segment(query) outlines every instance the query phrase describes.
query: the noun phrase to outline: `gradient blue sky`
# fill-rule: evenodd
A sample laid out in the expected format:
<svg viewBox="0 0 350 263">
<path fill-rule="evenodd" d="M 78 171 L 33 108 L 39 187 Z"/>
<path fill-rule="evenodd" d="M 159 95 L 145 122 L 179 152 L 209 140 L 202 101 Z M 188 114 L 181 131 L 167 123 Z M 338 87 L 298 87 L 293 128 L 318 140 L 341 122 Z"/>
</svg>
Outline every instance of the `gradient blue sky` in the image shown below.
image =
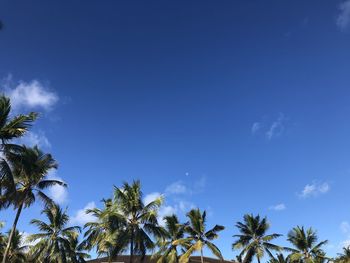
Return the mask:
<svg viewBox="0 0 350 263">
<path fill-rule="evenodd" d="M 233 225 L 246 213 L 258 213 L 269 218 L 272 231 L 286 235 L 290 228 L 297 225 L 312 226 L 318 230 L 320 238 L 331 240 L 326 250 L 332 255 L 340 251 L 342 242 L 350 242 L 350 191 L 350 1 L 318 0 L 300 1 L 236 1 L 230 0 L 208 1 L 14 1 L 2 0 L 0 4 L 0 16 L 5 26 L 0 35 L 0 67 L 1 89 L 13 98 L 16 112 L 35 110 L 42 112 L 40 120 L 24 141 L 28 143 L 38 143 L 59 161 L 60 167 L 54 176 L 64 179 L 69 185 L 68 192 L 58 188 L 50 190 L 58 202 L 67 207 L 74 223 L 82 224 L 87 218 L 82 212 L 85 206 L 99 206 L 102 198 L 110 196 L 113 185 L 120 185 L 122 181 L 141 180 L 148 199 L 159 194 L 167 196 L 163 214 L 174 211 L 183 216 L 185 210 L 196 206 L 209 211 L 209 224 L 221 223 L 227 227 L 217 242 L 226 258 L 233 258 L 236 253 L 231 251 L 232 235 L 237 232 Z M 18 228 L 30 234 L 35 229 L 28 225 L 30 218 L 39 217 L 40 205 L 24 211 Z M 12 222 L 13 211 L 1 212 L 1 220 Z M 276 242 L 286 245 L 284 236 Z"/>
</svg>

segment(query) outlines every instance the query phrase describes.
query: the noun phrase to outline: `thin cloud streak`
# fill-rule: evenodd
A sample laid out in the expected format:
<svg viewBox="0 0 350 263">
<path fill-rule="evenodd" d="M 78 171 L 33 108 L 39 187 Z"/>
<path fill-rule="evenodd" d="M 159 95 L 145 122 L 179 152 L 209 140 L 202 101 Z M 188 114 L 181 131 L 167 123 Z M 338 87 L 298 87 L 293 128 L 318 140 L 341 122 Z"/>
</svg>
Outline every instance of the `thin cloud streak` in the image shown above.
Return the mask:
<svg viewBox="0 0 350 263">
<path fill-rule="evenodd" d="M 282 135 L 285 129 L 285 124 L 286 119 L 283 113 L 280 113 L 276 121 L 274 121 L 271 125 L 269 129 L 266 133 L 266 137 L 269 141 L 270 140 L 275 137 Z"/>
</svg>

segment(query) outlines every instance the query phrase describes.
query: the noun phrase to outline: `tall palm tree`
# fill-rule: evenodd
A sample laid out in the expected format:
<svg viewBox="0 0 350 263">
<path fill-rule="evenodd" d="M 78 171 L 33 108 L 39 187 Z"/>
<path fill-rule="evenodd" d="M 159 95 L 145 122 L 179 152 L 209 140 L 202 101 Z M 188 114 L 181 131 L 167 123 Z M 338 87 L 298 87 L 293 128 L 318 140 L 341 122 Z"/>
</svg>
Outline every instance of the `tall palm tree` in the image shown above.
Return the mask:
<svg viewBox="0 0 350 263">
<path fill-rule="evenodd" d="M 158 242 L 159 251 L 152 256 L 157 259 L 157 263 L 177 263 L 179 258 L 178 247 L 186 249 L 190 246 L 190 242 L 185 239 L 184 238 L 186 224 L 180 224 L 177 216 L 173 214 L 174 215 L 166 216 L 164 217 L 165 225 L 165 229 L 166 233 L 164 238 L 160 238 Z"/>
<path fill-rule="evenodd" d="M 315 262 L 320 259 L 324 259 L 325 255 L 322 249 L 323 244 L 324 245 L 329 241 L 325 240 L 318 243 L 317 242 L 318 239 L 316 231 L 311 228 L 306 230 L 302 227 L 297 226 L 292 229 L 288 234 L 287 240 L 295 247 L 293 248 L 286 247 L 285 250 L 292 252 L 290 255 L 291 261 L 304 262 Z"/>
<path fill-rule="evenodd" d="M 9 169 L 5 169 L 5 172 L 11 174 L 6 177 L 15 178 L 16 191 L 10 192 L 3 197 L 10 202 L 17 210 L 16 215 L 11 230 L 8 241 L 3 257 L 2 263 L 6 263 L 6 259 L 10 248 L 12 239 L 15 232 L 18 221 L 23 208 L 27 208 L 35 202 L 37 197 L 41 198 L 47 205 L 53 202 L 42 190 L 54 185 L 58 185 L 67 186 L 63 182 L 51 179 L 46 179 L 49 171 L 57 168 L 57 163 L 50 154 L 45 154 L 36 146 L 32 148 L 22 146 L 15 149 L 10 148 L 5 151 L 6 162 Z"/>
<path fill-rule="evenodd" d="M 16 146 L 12 144 L 9 144 L 10 140 L 22 137 L 29 129 L 34 121 L 37 119 L 38 114 L 33 112 L 26 115 L 21 114 L 15 116 L 11 118 L 11 106 L 10 99 L 4 95 L 0 95 L 0 151 L 3 152 L 6 144 L 8 148 L 12 148 Z M 11 175 L 3 171 L 2 172 L 5 160 L 1 156 L 0 161 L 1 168 L 0 175 L 0 197 L 3 190 L 13 190 L 14 181 L 14 177 L 7 177 Z M 4 206 L 0 204 L 0 209 Z M 0 29 L 1 27 L 1 20 L 0 22 Z"/>
<path fill-rule="evenodd" d="M 163 201 L 162 197 L 157 198 L 153 201 L 147 204 L 144 204 L 140 181 L 134 181 L 132 184 L 124 183 L 121 188 L 115 187 L 114 196 L 114 204 L 117 204 L 117 209 L 124 221 L 124 227 L 120 229 L 118 236 L 118 240 L 121 246 L 125 245 L 129 245 L 130 257 L 129 262 L 132 263 L 134 254 L 140 255 L 144 257 L 147 251 L 155 247 L 155 243 L 152 239 L 152 237 L 161 237 L 165 235 L 164 229 L 159 225 L 157 219 L 158 211 Z"/>
<path fill-rule="evenodd" d="M 43 209 L 42 213 L 47 217 L 48 222 L 43 221 L 36 219 L 31 220 L 31 224 L 37 226 L 40 231 L 40 233 L 30 235 L 28 238 L 28 242 L 37 242 L 31 249 L 31 257 L 38 261 L 57 263 L 63 263 L 69 261 L 71 257 L 74 257 L 75 251 L 72 251 L 72 246 L 71 241 L 77 238 L 81 230 L 79 226 L 74 226 L 66 227 L 69 221 L 69 217 L 66 212 L 61 209 L 57 204 L 53 204 Z"/>
<path fill-rule="evenodd" d="M 200 251 L 201 258 L 201 262 L 204 263 L 203 254 L 203 248 L 206 247 L 217 257 L 223 261 L 223 257 L 219 249 L 213 242 L 211 241 L 218 238 L 218 232 L 224 230 L 224 226 L 216 225 L 211 229 L 207 231 L 206 228 L 206 211 L 202 212 L 198 209 L 193 209 L 186 215 L 189 219 L 189 224 L 185 227 L 185 231 L 190 235 L 184 240 L 191 243 L 187 250 L 180 258 L 180 262 L 188 262 L 190 256 L 196 251 Z"/>
<path fill-rule="evenodd" d="M 23 244 L 24 241 L 23 236 L 17 229 L 14 234 L 11 242 L 11 246 L 9 252 L 8 251 L 7 263 L 23 263 L 27 262 L 27 255 L 26 253 L 28 249 L 28 246 L 24 245 Z M 9 239 L 10 232 L 7 232 L 7 236 L 5 236 L 5 243 L 7 243 Z"/>
<path fill-rule="evenodd" d="M 111 199 L 103 199 L 102 201 L 104 205 L 103 209 L 95 208 L 86 210 L 86 213 L 91 215 L 95 218 L 94 221 L 85 224 L 84 228 L 88 228 L 84 235 L 85 239 L 82 244 L 86 249 L 90 250 L 95 246 L 98 256 L 106 255 L 110 261 L 123 249 L 125 245 L 120 246 L 118 240 L 119 229 L 124 228 L 124 218 L 117 212 L 115 207 Z"/>
<path fill-rule="evenodd" d="M 343 247 L 343 252 L 338 254 L 338 256 L 335 261 L 341 263 L 350 263 L 350 246 L 346 247 Z"/>
<path fill-rule="evenodd" d="M 270 226 L 268 222 L 266 217 L 261 219 L 259 215 L 255 216 L 251 214 L 245 214 L 242 222 L 237 222 L 236 225 L 240 233 L 239 235 L 234 235 L 234 237 L 238 238 L 232 245 L 232 249 L 242 249 L 242 250 L 239 256 L 243 259 L 243 263 L 247 263 L 252 261 L 253 257 L 256 257 L 257 261 L 260 263 L 261 258 L 263 258 L 266 252 L 272 259 L 273 257 L 271 250 L 278 251 L 282 249 L 278 246 L 270 243 L 270 241 L 280 236 L 280 234 L 266 234 Z"/>
</svg>

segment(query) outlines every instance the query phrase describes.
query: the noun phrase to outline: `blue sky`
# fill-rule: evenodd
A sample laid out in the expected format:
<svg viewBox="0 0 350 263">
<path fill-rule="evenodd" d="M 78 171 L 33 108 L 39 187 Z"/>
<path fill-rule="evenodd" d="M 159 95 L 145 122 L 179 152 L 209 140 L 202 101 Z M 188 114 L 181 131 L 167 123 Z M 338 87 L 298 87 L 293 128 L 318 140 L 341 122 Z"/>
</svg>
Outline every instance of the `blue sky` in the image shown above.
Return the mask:
<svg viewBox="0 0 350 263">
<path fill-rule="evenodd" d="M 60 164 L 58 171 L 51 175 L 65 180 L 69 185 L 68 191 L 57 188 L 50 190 L 55 199 L 68 209 L 74 223 L 81 224 L 88 219 L 83 212 L 85 207 L 99 206 L 102 198 L 110 196 L 113 186 L 140 178 L 147 199 L 164 193 L 166 200 L 162 213 L 176 212 L 183 217 L 185 211 L 196 206 L 209 211 L 209 224 L 221 223 L 227 227 L 217 242 L 226 258 L 233 258 L 236 253 L 231 251 L 232 235 L 237 233 L 234 224 L 246 213 L 258 213 L 270 219 L 272 231 L 286 235 L 289 229 L 297 225 L 314 226 L 322 239 L 329 239 L 328 252 L 332 255 L 340 251 L 342 242 L 350 242 L 350 197 L 348 193 L 350 178 L 350 1 L 313 0 L 307 1 L 103 1 L 40 1 L 22 2 L 14 0 L 0 2 L 0 16 L 5 28 L 0 34 L 0 67 L 1 89 L 12 98 L 16 112 L 41 111 L 41 117 L 31 132 L 23 141 L 30 144 L 36 143 L 53 154 Z M 40 205 L 24 211 L 18 229 L 29 233 L 36 230 L 27 223 L 34 217 L 39 217 Z M 1 211 L 1 219 L 11 224 L 13 211 Z M 276 242 L 286 245 L 284 236 Z"/>
</svg>

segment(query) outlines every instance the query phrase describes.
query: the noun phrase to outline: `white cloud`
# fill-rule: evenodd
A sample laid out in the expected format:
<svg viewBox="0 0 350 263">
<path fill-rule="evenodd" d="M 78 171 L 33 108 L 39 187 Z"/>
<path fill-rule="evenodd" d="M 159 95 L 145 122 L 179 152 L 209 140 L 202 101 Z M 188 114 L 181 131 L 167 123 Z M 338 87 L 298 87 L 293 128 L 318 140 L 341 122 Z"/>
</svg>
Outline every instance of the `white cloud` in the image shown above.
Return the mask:
<svg viewBox="0 0 350 263">
<path fill-rule="evenodd" d="M 24 144 L 31 147 L 38 145 L 39 147 L 43 147 L 50 148 L 51 146 L 51 145 L 48 139 L 43 132 L 36 133 L 31 131 L 28 131 L 24 136 L 17 140 L 19 144 Z"/>
<path fill-rule="evenodd" d="M 350 239 L 349 239 L 342 241 L 340 244 L 340 248 L 345 248 L 343 247 L 347 248 L 350 247 Z"/>
<path fill-rule="evenodd" d="M 305 198 L 313 196 L 314 197 L 327 193 L 330 189 L 330 187 L 328 183 L 326 182 L 322 183 L 316 182 L 311 183 L 313 184 L 309 184 L 305 185 L 302 191 L 299 195 L 300 197 Z"/>
<path fill-rule="evenodd" d="M 191 195 L 199 193 L 203 191 L 206 186 L 207 181 L 205 176 L 202 176 L 191 185 L 191 187 L 187 186 L 183 181 L 177 181 L 169 185 L 165 188 L 164 193 L 158 192 L 153 192 L 144 196 L 143 201 L 146 205 L 151 202 L 160 197 L 167 196 L 169 199 L 164 200 L 167 201 L 160 208 L 158 212 L 158 219 L 160 224 L 164 225 L 163 217 L 168 215 L 175 214 L 182 216 L 190 210 L 196 207 L 192 202 L 185 200 L 183 195 Z M 180 194 L 183 197 L 178 198 Z M 212 213 L 212 211 L 209 212 Z"/>
<path fill-rule="evenodd" d="M 19 245 L 24 246 L 33 246 L 37 244 L 40 240 L 41 239 L 38 239 L 34 241 L 29 241 L 28 238 L 31 234 L 32 233 L 24 232 L 20 232 L 20 233 L 22 236 L 21 244 Z"/>
<path fill-rule="evenodd" d="M 83 225 L 87 223 L 88 222 L 94 222 L 96 219 L 93 215 L 89 214 L 86 213 L 86 210 L 96 208 L 95 202 L 89 202 L 83 209 L 79 209 L 75 214 L 75 215 L 70 218 L 70 224 L 74 224 Z"/>
<path fill-rule="evenodd" d="M 48 190 L 48 194 L 55 202 L 59 204 L 63 204 L 67 202 L 68 200 L 68 193 L 67 188 L 59 185 L 53 185 L 55 186 L 51 186 Z M 52 179 L 56 180 L 63 181 L 61 177 L 56 176 L 56 170 L 52 170 L 49 175 L 48 178 L 48 179 Z"/>
<path fill-rule="evenodd" d="M 19 81 L 18 85 L 14 87 L 10 86 L 11 80 L 11 75 L 6 82 L 2 85 L 5 91 L 6 95 L 10 97 L 12 106 L 15 110 L 23 107 L 26 108 L 42 108 L 48 110 L 52 108 L 53 106 L 59 99 L 58 95 L 55 92 L 51 91 L 40 82 L 37 80 L 33 80 L 30 82 Z"/>
<path fill-rule="evenodd" d="M 189 211 L 191 209 L 195 208 L 196 206 L 191 202 L 184 200 L 174 198 L 176 199 L 167 200 L 165 201 L 170 201 L 171 205 L 166 203 L 161 206 L 158 212 L 158 220 L 161 225 L 164 225 L 165 221 L 164 223 L 163 217 L 172 214 L 183 215 Z M 143 200 L 145 204 L 147 204 L 151 202 L 160 197 L 164 196 L 164 195 L 158 192 L 152 192 L 154 193 L 147 194 L 144 198 Z"/>
<path fill-rule="evenodd" d="M 155 200 L 158 198 L 161 198 L 162 196 L 162 194 L 158 192 L 155 192 L 148 194 L 145 196 L 143 201 L 145 204 L 146 205 Z"/>
<path fill-rule="evenodd" d="M 275 137 L 282 135 L 285 129 L 285 123 L 286 119 L 283 113 L 280 113 L 277 119 L 272 123 L 270 127 L 266 133 L 266 137 L 269 141 L 270 140 Z"/>
<path fill-rule="evenodd" d="M 179 181 L 175 182 L 166 187 L 165 192 L 167 194 L 183 194 L 187 192 L 188 192 L 188 190 L 186 186 L 184 185 L 182 181 Z"/>
<path fill-rule="evenodd" d="M 175 195 L 186 194 L 190 195 L 199 193 L 203 192 L 206 186 L 207 182 L 207 178 L 203 175 L 192 183 L 191 186 L 188 182 L 187 186 L 183 181 L 177 181 L 173 183 L 172 183 L 165 188 L 165 195 Z"/>
<path fill-rule="evenodd" d="M 261 128 L 262 126 L 260 122 L 256 122 L 254 123 L 253 124 L 251 130 L 251 132 L 253 135 L 257 133 Z"/>
<path fill-rule="evenodd" d="M 344 30 L 348 29 L 348 28 L 350 24 L 350 0 L 346 0 L 339 5 L 339 14 L 337 17 L 336 23 L 339 28 L 339 29 Z"/>
<path fill-rule="evenodd" d="M 346 234 L 346 233 L 350 232 L 350 226 L 349 222 L 345 221 L 342 221 L 344 222 L 341 222 L 340 226 L 340 230 L 344 233 Z"/>
<path fill-rule="evenodd" d="M 165 223 L 163 219 L 164 217 L 172 214 L 176 214 L 177 210 L 177 208 L 173 206 L 167 205 L 162 205 L 159 210 L 158 213 L 158 221 L 160 225 L 164 226 Z M 157 192 L 153 192 L 145 196 L 143 200 L 146 205 L 155 200 L 163 196 L 161 193 Z"/>
<path fill-rule="evenodd" d="M 283 203 L 279 203 L 281 204 L 274 205 L 269 207 L 269 210 L 281 211 L 286 209 L 286 205 Z"/>
<path fill-rule="evenodd" d="M 175 204 L 171 205 L 163 205 L 160 209 L 158 213 L 158 220 L 161 225 L 164 226 L 164 222 L 165 223 L 163 219 L 164 217 L 169 215 L 176 214 L 179 216 L 183 216 L 190 210 L 196 208 L 196 206 L 191 202 L 190 202 L 183 200 L 177 200 L 173 202 Z M 206 210 L 210 209 L 209 213 L 210 212 L 212 215 L 212 211 L 211 208 L 209 208 Z"/>
<path fill-rule="evenodd" d="M 169 205 L 165 206 L 163 206 L 159 209 L 158 216 L 158 221 L 161 226 L 164 226 L 165 224 L 164 217 L 167 216 L 174 214 L 177 214 L 177 208 Z"/>
</svg>

